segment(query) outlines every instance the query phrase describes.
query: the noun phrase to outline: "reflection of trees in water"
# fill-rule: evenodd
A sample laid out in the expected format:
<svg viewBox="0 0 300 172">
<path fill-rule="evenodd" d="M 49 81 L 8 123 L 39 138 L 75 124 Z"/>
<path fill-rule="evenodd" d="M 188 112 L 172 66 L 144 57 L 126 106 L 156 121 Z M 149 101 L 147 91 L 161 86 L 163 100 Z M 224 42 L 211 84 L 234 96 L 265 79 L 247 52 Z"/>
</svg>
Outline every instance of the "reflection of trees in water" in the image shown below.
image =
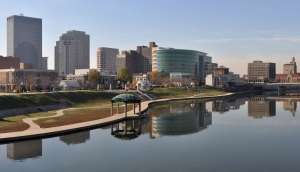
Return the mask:
<svg viewBox="0 0 300 172">
<path fill-rule="evenodd" d="M 40 139 L 38 140 L 32 140 L 19 142 L 11 143 L 7 144 L 7 157 L 8 159 L 17 160 L 24 160 L 30 158 L 37 158 L 42 156 L 42 140 Z"/>
<path fill-rule="evenodd" d="M 72 145 L 84 143 L 89 140 L 90 140 L 90 131 L 83 131 L 85 132 L 81 132 L 67 135 L 61 136 L 60 137 L 60 141 L 61 141 L 67 144 L 68 145 Z"/>
</svg>

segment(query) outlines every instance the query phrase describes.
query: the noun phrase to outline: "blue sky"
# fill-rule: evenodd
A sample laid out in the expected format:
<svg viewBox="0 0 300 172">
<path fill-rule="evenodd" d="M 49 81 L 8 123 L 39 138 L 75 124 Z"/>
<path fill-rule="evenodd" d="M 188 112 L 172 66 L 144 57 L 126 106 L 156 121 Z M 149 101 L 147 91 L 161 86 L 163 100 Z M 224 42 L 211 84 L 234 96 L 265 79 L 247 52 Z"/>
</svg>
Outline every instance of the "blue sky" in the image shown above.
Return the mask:
<svg viewBox="0 0 300 172">
<path fill-rule="evenodd" d="M 299 20 L 300 12 L 300 1 L 284 0 L 286 1 L 270 0 L 157 0 L 146 1 L 142 0 L 38 0 L 0 0 L 1 4 L 0 23 L 0 55 L 6 56 L 6 17 L 13 15 L 18 15 L 22 12 L 25 16 L 43 18 L 43 56 L 49 56 L 48 65 L 49 69 L 54 69 L 54 46 L 59 37 L 69 29 L 69 23 L 71 30 L 85 31 L 90 36 L 90 57 L 91 68 L 96 68 L 96 47 L 108 47 L 117 48 L 121 51 L 131 49 L 135 50 L 137 45 L 147 45 L 151 41 L 155 41 L 159 46 L 202 51 L 213 57 L 213 62 L 229 67 L 231 71 L 241 74 L 247 74 L 247 63 L 257 60 L 277 63 L 277 73 L 282 73 L 282 64 L 291 62 L 293 55 L 300 64 L 300 24 Z"/>
</svg>

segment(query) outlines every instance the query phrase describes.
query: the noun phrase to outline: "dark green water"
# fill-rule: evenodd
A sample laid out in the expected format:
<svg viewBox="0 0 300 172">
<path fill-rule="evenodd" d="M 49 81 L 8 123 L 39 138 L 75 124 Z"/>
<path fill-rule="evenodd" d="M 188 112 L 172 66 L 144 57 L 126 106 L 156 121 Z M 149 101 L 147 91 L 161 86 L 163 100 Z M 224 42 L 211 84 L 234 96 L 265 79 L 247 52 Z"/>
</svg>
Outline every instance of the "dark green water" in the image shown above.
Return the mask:
<svg viewBox="0 0 300 172">
<path fill-rule="evenodd" d="M 128 121 L 103 128 L 50 138 L 10 143 L 0 145 L 0 171 L 44 171 L 48 172 L 59 171 L 160 171 L 291 171 L 300 171 L 300 115 L 297 106 L 300 96 L 288 96 L 284 98 L 276 96 L 272 97 L 264 97 L 259 96 L 248 98 L 228 98 L 221 100 L 202 103 L 197 101 L 187 101 L 158 105 L 149 112 L 149 117 L 142 120 Z"/>
</svg>

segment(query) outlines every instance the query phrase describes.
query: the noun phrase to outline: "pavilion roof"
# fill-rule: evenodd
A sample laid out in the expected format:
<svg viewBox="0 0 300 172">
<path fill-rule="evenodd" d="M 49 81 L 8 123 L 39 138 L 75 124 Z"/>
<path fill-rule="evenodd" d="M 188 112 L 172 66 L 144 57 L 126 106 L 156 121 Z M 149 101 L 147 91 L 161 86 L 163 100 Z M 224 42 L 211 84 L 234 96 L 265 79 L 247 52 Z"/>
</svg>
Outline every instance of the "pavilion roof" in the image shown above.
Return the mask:
<svg viewBox="0 0 300 172">
<path fill-rule="evenodd" d="M 137 103 L 141 102 L 141 99 L 136 96 L 132 94 L 121 94 L 119 95 L 118 95 L 113 98 L 112 98 L 111 102 L 114 103 L 120 102 L 127 103 Z"/>
</svg>

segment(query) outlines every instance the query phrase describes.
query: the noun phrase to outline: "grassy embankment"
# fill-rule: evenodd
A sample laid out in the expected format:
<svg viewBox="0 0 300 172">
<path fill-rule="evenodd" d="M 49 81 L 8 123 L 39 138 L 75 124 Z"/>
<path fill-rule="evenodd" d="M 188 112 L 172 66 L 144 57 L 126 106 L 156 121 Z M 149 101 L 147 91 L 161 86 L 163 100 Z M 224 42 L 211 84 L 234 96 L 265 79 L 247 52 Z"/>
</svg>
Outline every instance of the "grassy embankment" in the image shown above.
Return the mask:
<svg viewBox="0 0 300 172">
<path fill-rule="evenodd" d="M 212 96 L 226 94 L 226 92 L 220 90 L 214 87 L 195 87 L 186 89 L 183 87 L 173 87 L 169 88 L 156 88 L 152 89 L 149 93 L 154 95 L 162 99 L 167 98 L 174 98 L 189 97 L 193 96 L 198 97 L 208 96 Z"/>
<path fill-rule="evenodd" d="M 65 111 L 63 116 L 51 118 L 46 118 L 33 121 L 40 126 L 42 128 L 48 128 L 61 126 L 66 125 L 74 124 L 84 122 L 101 119 L 111 116 L 111 109 L 109 108 L 87 108 L 83 109 L 72 109 Z M 119 113 L 124 113 L 124 109 L 123 107 L 119 109 Z M 128 111 L 132 110 L 134 106 L 128 106 Z M 114 108 L 114 114 L 118 113 L 117 112 L 117 108 Z"/>
<path fill-rule="evenodd" d="M 39 93 L 35 94 L 21 94 L 5 95 L 1 95 L 0 98 L 0 110 L 10 109 L 17 108 L 27 107 L 36 106 L 49 105 L 54 104 L 58 104 L 59 102 L 49 94 L 44 94 Z"/>
<path fill-rule="evenodd" d="M 112 98 L 121 93 L 95 92 L 97 91 L 72 91 L 70 92 L 60 92 L 56 93 L 57 95 L 76 108 L 83 108 L 81 109 L 76 109 L 68 110 L 64 112 L 64 116 L 52 118 L 42 119 L 34 121 L 43 128 L 59 126 L 94 120 L 104 118 L 110 116 L 110 101 Z M 59 103 L 48 94 L 21 94 L 23 95 L 4 96 L 0 96 L 0 100 L 1 104 L 0 109 L 8 109 L 12 108 L 34 106 Z M 155 95 L 160 98 L 174 98 L 195 96 L 199 97 L 204 96 L 211 96 L 215 95 L 226 94 L 224 92 L 219 90 L 215 88 L 207 87 L 200 87 L 190 88 L 186 90 L 183 88 L 176 87 L 178 88 L 156 88 L 150 91 L 150 93 Z M 26 130 L 29 126 L 27 124 L 23 123 L 22 119 L 32 117 L 44 116 L 48 116 L 55 115 L 55 111 L 44 113 L 38 113 L 27 115 L 23 115 L 14 117 L 6 118 L 0 120 L 0 133 Z M 120 113 L 123 113 L 123 108 L 120 108 Z M 128 110 L 132 110 L 131 105 Z"/>
<path fill-rule="evenodd" d="M 59 93 L 60 97 L 69 103 L 74 107 L 79 109 L 72 109 L 65 111 L 63 116 L 44 119 L 40 119 L 33 122 L 37 123 L 41 128 L 47 128 L 60 126 L 73 124 L 77 123 L 90 121 L 105 118 L 111 116 L 111 108 L 110 110 L 111 103 L 110 101 L 112 98 L 121 93 L 99 92 L 82 91 L 80 92 L 63 92 Z M 119 113 L 124 113 L 124 108 L 122 106 L 119 110 Z M 133 109 L 133 105 L 129 105 L 127 110 L 129 111 Z M 117 108 L 115 106 L 114 110 L 114 114 L 118 113 L 117 112 Z"/>
<path fill-rule="evenodd" d="M 72 121 L 77 121 L 71 118 L 78 118 L 77 122 L 78 121 L 85 121 L 103 118 L 108 116 L 107 110 L 110 105 L 110 100 L 120 93 L 113 93 L 90 91 L 73 91 L 71 92 L 61 92 L 55 93 L 60 97 L 66 101 L 74 107 L 78 108 L 82 108 L 95 107 L 90 109 L 81 109 L 66 111 L 66 114 L 68 114 L 68 118 L 62 117 L 57 117 L 57 120 L 52 121 L 53 126 L 58 126 L 57 122 L 61 124 L 60 120 L 71 120 L 69 121 L 64 121 L 64 125 L 68 125 Z M 55 99 L 48 93 L 39 93 L 37 94 L 30 94 L 8 95 L 4 95 L 0 96 L 0 109 L 7 109 L 24 107 L 37 106 L 51 104 L 55 104 L 60 103 Z M 0 119 L 0 133 L 12 132 L 25 130 L 30 127 L 21 120 L 25 118 L 40 117 L 51 116 L 56 114 L 55 110 L 49 112 L 37 113 L 26 115 L 22 115 Z M 110 114 L 110 108 L 109 110 L 109 116 Z M 49 126 L 49 121 L 47 125 Z"/>
<path fill-rule="evenodd" d="M 54 111 L 50 111 L 48 112 L 43 112 L 26 115 L 22 115 L 0 119 L 0 133 L 5 133 L 12 132 L 23 131 L 29 128 L 29 125 L 23 122 L 22 120 L 25 118 L 42 117 L 54 115 L 57 113 Z"/>
</svg>

